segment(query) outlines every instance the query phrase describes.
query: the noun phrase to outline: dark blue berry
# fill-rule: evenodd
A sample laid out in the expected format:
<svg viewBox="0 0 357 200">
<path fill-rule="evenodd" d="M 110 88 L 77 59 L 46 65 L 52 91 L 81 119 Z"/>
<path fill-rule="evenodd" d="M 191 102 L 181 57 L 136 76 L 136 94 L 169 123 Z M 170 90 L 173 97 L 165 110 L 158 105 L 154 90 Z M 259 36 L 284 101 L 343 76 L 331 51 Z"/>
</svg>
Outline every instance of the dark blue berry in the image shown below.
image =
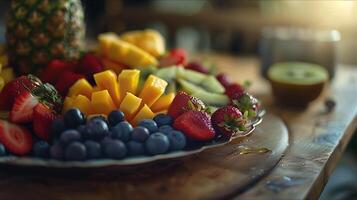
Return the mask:
<svg viewBox="0 0 357 200">
<path fill-rule="evenodd" d="M 48 142 L 44 141 L 39 141 L 35 143 L 34 142 L 33 148 L 33 152 L 36 157 L 47 158 L 49 157 L 50 153 L 50 144 L 49 146 Z"/>
<path fill-rule="evenodd" d="M 158 129 L 158 127 L 155 121 L 151 119 L 145 119 L 141 121 L 140 121 L 138 125 L 139 126 L 140 126 L 144 127 L 148 129 L 150 133 L 156 132 Z"/>
<path fill-rule="evenodd" d="M 80 110 L 76 108 L 71 108 L 73 109 L 70 109 L 64 114 L 63 119 L 65 124 L 67 128 L 72 128 L 72 129 L 76 128 L 80 125 L 85 123 L 85 118 L 83 114 Z"/>
<path fill-rule="evenodd" d="M 82 135 L 82 138 L 84 134 L 85 136 L 86 132 L 86 126 L 85 125 L 81 125 L 79 126 L 78 126 L 76 130 Z"/>
<path fill-rule="evenodd" d="M 5 156 L 6 154 L 6 150 L 4 145 L 0 143 L 0 156 Z"/>
<path fill-rule="evenodd" d="M 112 139 L 119 139 L 125 142 L 129 141 L 131 136 L 131 132 L 133 131 L 133 128 L 130 123 L 129 123 L 125 121 L 123 122 L 121 122 L 115 126 L 110 129 Z"/>
<path fill-rule="evenodd" d="M 87 154 L 85 145 L 80 142 L 75 141 L 67 145 L 65 149 L 65 160 L 70 161 L 82 161 L 86 159 Z"/>
<path fill-rule="evenodd" d="M 147 140 L 146 139 L 145 145 L 146 151 L 150 154 L 154 155 L 166 153 L 169 150 L 170 144 L 168 137 L 162 133 L 158 132 L 151 134 Z"/>
<path fill-rule="evenodd" d="M 94 141 L 88 140 L 89 141 L 85 141 L 84 144 L 86 148 L 87 153 L 87 157 L 88 159 L 92 159 L 101 158 L 102 157 L 102 153 L 101 146 L 99 143 Z"/>
<path fill-rule="evenodd" d="M 123 112 L 118 110 L 113 110 L 115 111 L 110 112 L 108 116 L 108 121 L 110 126 L 114 126 L 121 122 L 125 120 L 125 117 Z"/>
<path fill-rule="evenodd" d="M 131 134 L 131 139 L 138 142 L 145 142 L 149 136 L 150 134 L 147 128 L 139 126 L 135 128 L 134 128 Z"/>
<path fill-rule="evenodd" d="M 83 138 L 85 139 L 100 140 L 105 137 L 108 133 L 108 126 L 106 122 L 101 119 L 97 118 L 98 119 L 95 119 L 88 121 L 86 125 L 85 130 L 82 134 Z"/>
<path fill-rule="evenodd" d="M 60 143 L 56 143 L 50 147 L 50 154 L 51 158 L 58 160 L 63 160 L 64 156 L 64 151 L 63 147 Z"/>
<path fill-rule="evenodd" d="M 173 130 L 167 133 L 166 134 L 170 142 L 170 150 L 172 151 L 181 150 L 185 148 L 186 144 L 186 139 L 185 135 L 181 132 L 179 131 Z"/>
<path fill-rule="evenodd" d="M 78 131 L 73 129 L 70 129 L 65 131 L 61 134 L 59 142 L 60 140 L 60 142 L 65 145 L 68 144 L 73 141 L 78 141 L 82 139 L 81 135 Z"/>
<path fill-rule="evenodd" d="M 102 115 L 98 115 L 91 117 L 89 120 L 89 121 L 98 119 L 103 121 L 108 124 L 106 117 Z"/>
<path fill-rule="evenodd" d="M 118 140 L 109 140 L 105 142 L 105 143 L 106 146 L 103 147 L 104 151 L 104 155 L 105 153 L 106 157 L 114 159 L 120 159 L 124 158 L 127 154 L 127 149 L 125 145 L 122 141 Z"/>
<path fill-rule="evenodd" d="M 59 137 L 59 136 L 62 132 L 66 130 L 66 126 L 63 120 L 61 119 L 56 119 L 52 122 L 51 126 L 51 130 L 54 136 L 55 137 Z"/>
<path fill-rule="evenodd" d="M 171 116 L 164 114 L 159 114 L 157 115 L 152 119 L 157 123 L 157 124 L 159 127 L 165 125 L 171 125 L 173 122 L 173 118 Z"/>
<path fill-rule="evenodd" d="M 127 147 L 128 149 L 129 155 L 134 156 L 142 155 L 145 154 L 145 150 L 144 143 L 139 142 L 135 141 L 130 141 L 127 143 Z"/>
<path fill-rule="evenodd" d="M 160 127 L 159 127 L 158 131 L 165 134 L 173 130 L 173 127 L 169 125 L 164 125 Z"/>
</svg>

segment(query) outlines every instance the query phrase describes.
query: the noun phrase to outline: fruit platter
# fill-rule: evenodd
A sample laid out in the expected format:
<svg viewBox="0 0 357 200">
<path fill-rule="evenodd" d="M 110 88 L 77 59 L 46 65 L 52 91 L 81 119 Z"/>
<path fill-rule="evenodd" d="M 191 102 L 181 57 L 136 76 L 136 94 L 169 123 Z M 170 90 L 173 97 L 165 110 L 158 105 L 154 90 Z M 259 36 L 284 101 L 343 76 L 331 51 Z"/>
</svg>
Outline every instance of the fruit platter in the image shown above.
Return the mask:
<svg viewBox="0 0 357 200">
<path fill-rule="evenodd" d="M 263 119 L 264 111 L 256 98 L 247 92 L 247 86 L 231 81 L 226 74 L 218 73 L 211 62 L 189 60 L 189 56 L 185 50 L 180 48 L 166 49 L 164 39 L 160 33 L 150 29 L 125 32 L 119 35 L 114 33 L 103 33 L 98 36 L 95 49 L 84 51 L 80 48 L 60 48 L 57 42 L 44 57 L 42 50 L 49 42 L 40 35 L 31 42 L 41 50 L 37 51 L 29 47 L 23 36 L 27 34 L 20 26 L 8 25 L 7 44 L 1 48 L 0 101 L 1 116 L 0 123 L 0 164 L 56 168 L 94 168 L 110 166 L 128 166 L 144 164 L 156 161 L 182 158 L 224 145 L 236 139 L 248 137 Z"/>
</svg>

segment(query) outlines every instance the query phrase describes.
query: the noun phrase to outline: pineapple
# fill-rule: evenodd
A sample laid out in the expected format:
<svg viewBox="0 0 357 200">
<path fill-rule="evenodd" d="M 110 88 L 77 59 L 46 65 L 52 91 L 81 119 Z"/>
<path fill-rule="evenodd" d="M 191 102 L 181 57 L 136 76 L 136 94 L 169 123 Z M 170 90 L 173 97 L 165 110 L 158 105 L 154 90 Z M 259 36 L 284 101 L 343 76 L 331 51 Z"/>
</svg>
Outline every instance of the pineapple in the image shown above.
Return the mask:
<svg viewBox="0 0 357 200">
<path fill-rule="evenodd" d="M 83 42 L 85 30 L 83 10 L 81 0 L 13 0 L 6 25 L 7 27 L 6 35 L 7 43 L 7 48 L 10 63 L 18 74 L 36 73 L 52 59 L 56 58 L 63 59 L 73 59 L 78 57 Z"/>
</svg>

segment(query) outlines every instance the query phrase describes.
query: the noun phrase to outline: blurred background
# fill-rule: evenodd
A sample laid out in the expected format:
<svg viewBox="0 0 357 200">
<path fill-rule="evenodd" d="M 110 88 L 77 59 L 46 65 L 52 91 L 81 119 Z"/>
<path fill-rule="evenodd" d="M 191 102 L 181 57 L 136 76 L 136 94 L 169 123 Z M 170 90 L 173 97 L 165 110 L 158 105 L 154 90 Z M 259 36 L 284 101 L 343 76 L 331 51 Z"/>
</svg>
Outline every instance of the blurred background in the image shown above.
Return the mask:
<svg viewBox="0 0 357 200">
<path fill-rule="evenodd" d="M 270 47 L 270 39 L 284 39 L 286 35 L 289 40 L 306 40 L 314 42 L 317 54 L 326 47 L 332 50 L 323 54 L 328 63 L 340 63 L 357 66 L 357 57 L 355 53 L 357 49 L 357 41 L 355 37 L 357 33 L 357 1 L 349 1 L 317 0 L 313 1 L 283 0 L 279 1 L 257 0 L 101 0 L 82 0 L 86 11 L 87 33 L 88 39 L 95 38 L 97 34 L 106 31 L 122 32 L 128 30 L 148 28 L 154 28 L 161 32 L 166 39 L 168 47 L 182 47 L 191 52 L 206 52 L 211 51 L 237 55 L 261 56 L 262 62 L 270 62 L 263 59 L 269 51 L 263 50 L 266 46 Z M 350 144 L 344 157 L 332 176 L 320 199 L 350 199 L 357 198 L 357 181 L 352 177 L 357 177 L 356 151 L 357 143 L 355 138 Z M 4 19 L 11 0 L 0 1 L 0 42 L 4 42 Z M 308 34 L 304 31 L 299 35 L 293 34 L 289 31 L 279 31 L 282 27 L 295 30 L 313 30 L 313 34 Z M 329 36 L 323 41 L 319 35 L 321 31 Z M 332 46 L 326 46 L 326 42 L 332 44 Z M 305 49 L 300 46 L 296 48 Z"/>
</svg>

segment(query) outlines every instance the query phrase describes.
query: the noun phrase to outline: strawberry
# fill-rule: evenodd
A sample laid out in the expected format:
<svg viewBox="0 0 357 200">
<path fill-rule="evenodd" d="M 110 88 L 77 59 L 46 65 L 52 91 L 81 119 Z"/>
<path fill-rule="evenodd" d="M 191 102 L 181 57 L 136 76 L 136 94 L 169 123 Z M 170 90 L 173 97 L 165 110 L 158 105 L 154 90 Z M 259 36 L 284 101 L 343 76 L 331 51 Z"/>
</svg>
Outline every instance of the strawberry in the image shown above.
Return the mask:
<svg viewBox="0 0 357 200">
<path fill-rule="evenodd" d="M 100 59 L 92 53 L 88 53 L 84 55 L 79 61 L 78 67 L 76 71 L 77 73 L 85 75 L 87 79 L 89 79 L 93 78 L 93 74 L 97 73 L 103 70 L 104 67 Z"/>
<path fill-rule="evenodd" d="M 74 72 L 68 71 L 66 71 L 62 74 L 61 79 L 58 80 L 55 86 L 55 87 L 62 96 L 66 96 L 69 88 L 79 79 L 84 78 L 84 76 L 80 74 Z"/>
<path fill-rule="evenodd" d="M 208 74 L 209 74 L 209 69 L 205 67 L 201 64 L 197 62 L 191 62 L 187 64 L 186 67 L 188 69 L 196 71 L 201 73 Z"/>
<path fill-rule="evenodd" d="M 60 75 L 66 71 L 72 71 L 76 68 L 77 64 L 76 61 L 67 61 L 56 59 L 54 59 L 49 63 L 45 69 L 43 69 L 40 75 L 41 80 L 49 83 L 54 84 L 58 81 L 57 80 L 62 76 Z"/>
<path fill-rule="evenodd" d="M 45 140 L 49 140 L 51 131 L 51 125 L 53 121 L 54 120 L 58 118 L 58 114 L 57 116 L 56 113 L 44 104 L 43 103 L 39 103 L 39 104 L 35 106 L 33 113 L 33 129 L 36 135 L 40 138 Z"/>
<path fill-rule="evenodd" d="M 205 106 L 203 102 L 199 99 L 195 97 L 191 96 L 186 93 L 182 91 L 179 91 L 176 95 L 170 106 L 168 110 L 168 115 L 169 115 L 174 118 L 176 118 L 180 115 L 190 110 L 204 110 L 205 108 Z"/>
<path fill-rule="evenodd" d="M 227 106 L 220 108 L 213 113 L 211 120 L 213 126 L 217 133 L 219 133 L 223 135 L 224 136 L 229 137 L 233 134 L 246 129 L 245 128 L 246 121 L 242 115 L 242 114 L 239 109 L 233 106 Z"/>
<path fill-rule="evenodd" d="M 5 146 L 8 151 L 14 154 L 19 155 L 25 155 L 29 153 L 31 151 L 32 147 L 32 139 L 31 135 L 29 131 L 23 127 L 19 126 L 3 120 L 0 120 L 0 142 Z"/>
<path fill-rule="evenodd" d="M 33 108 L 39 103 L 38 99 L 29 92 L 28 91 L 23 93 L 17 97 L 16 98 L 10 113 L 9 115 L 9 119 L 11 122 L 20 123 L 24 123 L 29 122 L 32 120 L 33 116 Z"/>
<path fill-rule="evenodd" d="M 177 118 L 175 120 L 173 126 L 176 129 L 181 131 L 190 139 L 198 141 L 207 141 L 213 139 L 215 136 L 215 132 L 212 126 L 210 116 L 206 113 L 202 111 L 190 110 L 181 115 Z"/>
<path fill-rule="evenodd" d="M 225 87 L 223 88 L 226 88 L 232 84 L 232 80 L 230 80 L 230 79 L 226 74 L 222 73 L 221 73 L 216 76 L 216 77 L 219 82 Z"/>
<path fill-rule="evenodd" d="M 234 83 L 225 88 L 225 93 L 231 100 L 238 99 L 242 96 L 244 92 L 244 88 L 240 85 L 236 83 Z"/>
<path fill-rule="evenodd" d="M 249 118 L 254 117 L 257 115 L 256 111 L 258 110 L 260 106 L 260 102 L 255 98 L 253 96 L 246 92 L 245 92 L 237 99 L 233 99 L 232 101 L 232 105 L 236 107 Z"/>
<path fill-rule="evenodd" d="M 0 94 L 0 109 L 3 110 L 9 110 L 11 109 L 16 97 L 24 92 L 25 92 L 32 89 L 41 83 L 40 80 L 35 77 L 31 75 L 27 75 L 29 76 L 21 76 L 11 81 L 7 84 L 5 86 Z"/>
<path fill-rule="evenodd" d="M 187 55 L 185 50 L 180 48 L 175 48 L 177 49 L 172 49 L 168 54 L 160 59 L 160 66 L 165 67 L 175 65 L 181 65 L 185 64 Z"/>
</svg>

